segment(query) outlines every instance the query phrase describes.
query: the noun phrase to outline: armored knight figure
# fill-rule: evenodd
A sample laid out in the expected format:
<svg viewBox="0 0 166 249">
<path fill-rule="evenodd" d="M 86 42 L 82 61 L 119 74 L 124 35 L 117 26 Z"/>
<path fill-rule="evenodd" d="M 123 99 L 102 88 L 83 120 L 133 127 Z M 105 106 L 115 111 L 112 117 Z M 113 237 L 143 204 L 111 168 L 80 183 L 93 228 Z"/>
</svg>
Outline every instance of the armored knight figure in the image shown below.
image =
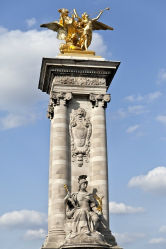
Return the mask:
<svg viewBox="0 0 166 249">
<path fill-rule="evenodd" d="M 80 175 L 78 178 L 78 183 L 79 185 L 78 192 L 74 193 L 70 193 L 66 184 L 64 186 L 67 191 L 67 194 L 65 198 L 66 212 L 66 222 L 65 226 L 66 230 L 66 235 L 65 244 L 99 244 L 111 246 L 110 245 L 116 246 L 117 244 L 114 237 L 105 222 L 102 211 L 101 201 L 103 197 L 101 199 L 96 193 L 98 189 L 93 189 L 93 193 L 89 193 L 87 190 L 88 183 L 87 179 L 87 175 Z M 109 235 L 109 239 L 105 235 Z"/>
<path fill-rule="evenodd" d="M 97 231 L 98 229 L 100 216 L 102 215 L 101 211 L 97 210 L 98 204 L 92 193 L 87 192 L 87 188 L 88 184 L 87 177 L 86 175 L 82 175 L 78 177 L 79 188 L 77 193 L 72 193 L 71 195 L 69 191 L 66 197 L 65 196 L 66 207 L 66 211 L 67 225 L 71 224 L 66 237 L 66 242 L 70 243 L 72 241 L 76 241 L 81 239 L 82 242 L 86 242 L 88 241 L 90 242 L 99 241 L 104 243 L 104 237 L 101 233 Z"/>
</svg>

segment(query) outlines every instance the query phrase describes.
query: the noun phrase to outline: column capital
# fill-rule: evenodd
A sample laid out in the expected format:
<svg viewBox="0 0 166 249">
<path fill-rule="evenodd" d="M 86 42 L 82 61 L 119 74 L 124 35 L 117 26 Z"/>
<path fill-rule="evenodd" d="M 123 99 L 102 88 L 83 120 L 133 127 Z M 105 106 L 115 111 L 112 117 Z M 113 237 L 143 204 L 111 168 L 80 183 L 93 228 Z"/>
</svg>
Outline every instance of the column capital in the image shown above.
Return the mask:
<svg viewBox="0 0 166 249">
<path fill-rule="evenodd" d="M 64 105 L 64 106 L 67 105 L 68 101 L 70 101 L 72 98 L 72 93 L 70 92 L 57 92 L 51 91 L 50 96 L 50 102 L 48 106 L 47 116 L 49 119 L 53 119 L 54 113 L 54 108 L 55 106 Z"/>
<path fill-rule="evenodd" d="M 101 106 L 105 108 L 107 107 L 107 103 L 110 102 L 111 98 L 111 95 L 109 94 L 95 94 L 91 93 L 89 97 L 89 98 L 92 103 L 92 107 L 96 107 Z M 99 104 L 100 103 L 102 104 Z"/>
<path fill-rule="evenodd" d="M 51 91 L 50 95 L 50 99 L 53 101 L 54 105 L 54 106 L 59 105 L 62 103 L 64 105 L 66 105 L 69 100 L 71 100 L 72 96 L 72 93 L 70 92 L 57 92 Z"/>
</svg>

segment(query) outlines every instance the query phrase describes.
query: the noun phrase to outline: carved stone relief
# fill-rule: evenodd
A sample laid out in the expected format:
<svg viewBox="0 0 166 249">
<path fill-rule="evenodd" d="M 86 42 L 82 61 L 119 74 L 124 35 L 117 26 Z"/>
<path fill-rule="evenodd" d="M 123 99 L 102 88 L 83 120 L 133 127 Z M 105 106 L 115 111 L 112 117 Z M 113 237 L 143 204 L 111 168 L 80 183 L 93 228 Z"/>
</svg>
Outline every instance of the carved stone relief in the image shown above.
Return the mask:
<svg viewBox="0 0 166 249">
<path fill-rule="evenodd" d="M 94 78 L 87 77 L 75 77 L 69 76 L 71 77 L 65 76 L 56 76 L 53 81 L 53 84 L 58 85 L 67 85 L 84 86 L 106 86 L 106 80 L 107 79 L 103 78 L 92 77 Z"/>
<path fill-rule="evenodd" d="M 92 102 L 92 106 L 94 107 L 98 107 L 99 106 L 99 102 L 101 102 L 101 106 L 103 107 L 107 107 L 107 103 L 110 102 L 111 98 L 110 94 L 92 94 L 94 93 L 90 94 L 90 101 Z"/>
<path fill-rule="evenodd" d="M 76 164 L 78 167 L 82 167 L 84 162 L 88 162 L 90 149 L 90 139 L 92 130 L 92 126 L 90 121 L 89 118 L 86 117 L 86 111 L 82 108 L 77 109 L 79 110 L 74 110 L 71 116 L 69 128 L 71 140 L 71 152 L 72 162 Z"/>
<path fill-rule="evenodd" d="M 109 229 L 108 225 L 105 221 L 103 216 L 101 199 L 96 193 L 98 189 L 93 189 L 93 192 L 88 192 L 87 189 L 88 183 L 87 179 L 87 175 L 80 175 L 78 178 L 78 192 L 72 194 L 68 189 L 67 185 L 63 185 L 67 191 L 67 194 L 64 200 L 66 211 L 66 218 L 65 231 L 66 233 L 65 244 L 71 245 L 82 244 L 91 244 L 89 245 L 97 244 L 111 246 L 116 246 L 117 244 L 114 237 Z M 105 235 L 106 230 L 110 238 L 109 242 L 105 236 Z M 100 203 L 97 201 L 100 200 Z"/>
<path fill-rule="evenodd" d="M 54 113 L 54 104 L 51 98 L 50 101 L 50 102 L 48 106 L 47 116 L 50 120 L 53 119 Z"/>
<path fill-rule="evenodd" d="M 48 106 L 47 116 L 50 120 L 51 119 L 54 117 L 54 106 L 60 105 L 62 103 L 64 105 L 66 105 L 69 100 L 71 100 L 72 96 L 72 93 L 68 92 L 67 93 L 63 92 L 56 92 L 52 91 L 50 94 L 50 102 Z"/>
</svg>

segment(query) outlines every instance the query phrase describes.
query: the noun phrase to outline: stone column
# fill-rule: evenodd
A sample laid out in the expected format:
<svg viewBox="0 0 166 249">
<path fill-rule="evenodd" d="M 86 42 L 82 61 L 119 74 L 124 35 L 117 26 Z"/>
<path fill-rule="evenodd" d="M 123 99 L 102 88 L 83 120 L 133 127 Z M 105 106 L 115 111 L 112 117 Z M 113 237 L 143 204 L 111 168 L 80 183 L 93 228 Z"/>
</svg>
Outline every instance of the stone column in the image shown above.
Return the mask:
<svg viewBox="0 0 166 249">
<path fill-rule="evenodd" d="M 68 174 L 69 170 L 68 161 L 68 132 L 67 109 L 67 102 L 71 99 L 72 95 L 71 93 L 66 93 L 62 92 L 58 93 L 54 92 L 51 92 L 50 97 L 50 103 L 48 111 L 48 116 L 51 120 L 51 126 L 50 149 L 50 161 L 49 184 L 49 193 L 48 216 L 48 235 L 47 242 L 45 246 L 48 248 L 56 248 L 60 246 L 64 242 L 65 234 L 64 230 L 65 228 L 64 224 L 65 218 L 65 213 L 64 198 L 66 195 L 66 191 L 64 188 L 64 184 L 68 184 L 69 179 Z"/>
<path fill-rule="evenodd" d="M 93 188 L 97 189 L 97 195 L 100 197 L 104 196 L 103 201 L 103 215 L 101 225 L 101 232 L 109 245 L 116 245 L 116 242 L 109 229 L 108 225 L 109 221 L 108 180 L 106 136 L 105 113 L 106 104 L 110 101 L 110 96 L 106 93 L 121 62 L 106 61 L 102 58 L 86 58 L 74 56 L 68 57 L 63 57 L 59 56 L 56 58 L 43 58 L 39 83 L 39 89 L 43 92 L 50 94 L 50 102 L 48 115 L 51 120 L 50 156 L 49 189 L 48 229 L 48 235 L 42 249 L 59 249 L 64 242 L 65 234 L 65 229 L 69 224 L 65 223 L 65 211 L 64 198 L 67 192 L 64 188 L 64 184 L 73 186 L 76 181 L 72 180 L 82 174 L 87 174 L 89 182 L 89 191 Z M 68 141 L 69 137 L 69 118 L 75 110 L 79 108 L 83 108 L 87 113 L 92 125 L 92 134 L 90 138 L 90 154 L 89 161 L 84 162 L 81 168 L 71 162 L 71 145 Z M 67 102 L 72 97 L 70 92 L 72 92 L 73 98 L 69 107 L 66 106 Z M 93 108 L 91 108 L 91 104 L 88 99 L 89 97 Z M 120 248 L 118 247 L 109 247 L 112 248 Z M 87 247 L 85 242 L 85 247 Z"/>
<path fill-rule="evenodd" d="M 103 214 L 105 219 L 109 227 L 109 210 L 108 189 L 108 176 L 107 155 L 107 151 L 106 130 L 105 109 L 105 108 L 107 104 L 110 100 L 110 95 L 108 94 L 90 94 L 90 100 L 92 103 L 92 113 L 91 117 L 92 127 L 91 151 L 91 155 L 92 177 L 92 186 L 98 190 L 97 194 L 101 197 L 103 196 Z"/>
</svg>

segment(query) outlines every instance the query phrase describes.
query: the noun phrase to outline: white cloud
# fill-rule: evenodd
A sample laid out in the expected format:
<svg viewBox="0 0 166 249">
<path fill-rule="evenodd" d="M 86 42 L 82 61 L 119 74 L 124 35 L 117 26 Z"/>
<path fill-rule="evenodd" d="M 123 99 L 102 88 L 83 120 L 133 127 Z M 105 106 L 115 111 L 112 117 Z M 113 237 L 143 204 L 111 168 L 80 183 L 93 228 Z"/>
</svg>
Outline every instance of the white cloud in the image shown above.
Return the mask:
<svg viewBox="0 0 166 249">
<path fill-rule="evenodd" d="M 141 213 L 145 211 L 144 208 L 140 207 L 135 207 L 129 206 L 123 203 L 110 202 L 109 205 L 109 207 L 110 213 L 117 214 L 126 214 Z"/>
<path fill-rule="evenodd" d="M 166 233 L 166 225 L 162 226 L 161 225 L 159 232 L 164 233 Z"/>
<path fill-rule="evenodd" d="M 35 25 L 36 23 L 36 19 L 34 17 L 26 20 L 27 25 L 29 28 Z"/>
<path fill-rule="evenodd" d="M 137 124 L 138 125 L 129 126 L 126 131 L 128 133 L 132 133 L 137 130 L 140 126 Z"/>
<path fill-rule="evenodd" d="M 133 106 L 129 106 L 126 108 L 121 108 L 116 111 L 116 113 L 114 113 L 113 118 L 115 119 L 119 118 L 123 118 L 133 115 L 139 115 L 144 113 L 147 112 L 147 111 L 144 105 L 131 105 Z"/>
<path fill-rule="evenodd" d="M 133 102 L 137 102 L 138 100 L 138 102 L 143 100 L 144 99 L 143 96 L 139 95 L 135 96 L 136 95 L 128 95 L 130 96 L 126 96 L 125 99 L 126 101 Z"/>
<path fill-rule="evenodd" d="M 155 91 L 157 92 L 150 93 L 147 95 L 147 99 L 148 101 L 152 101 L 159 98 L 162 94 L 160 91 Z"/>
<path fill-rule="evenodd" d="M 19 228 L 34 227 L 43 225 L 47 224 L 47 218 L 45 214 L 32 210 L 21 210 L 19 211 L 14 211 L 6 213 L 1 216 L 0 217 L 0 228 Z"/>
<path fill-rule="evenodd" d="M 45 238 L 47 234 L 46 230 L 42 229 L 37 229 L 39 230 L 27 230 L 24 236 L 25 239 L 30 240 L 34 240 L 43 239 Z"/>
<path fill-rule="evenodd" d="M 143 113 L 146 112 L 145 107 L 142 105 L 132 105 L 134 106 L 129 106 L 128 108 L 128 112 L 131 114 L 138 115 Z"/>
<path fill-rule="evenodd" d="M 122 108 L 118 109 L 117 111 L 113 116 L 114 119 L 119 118 L 125 118 L 127 116 L 127 112 Z"/>
<path fill-rule="evenodd" d="M 0 128 L 5 130 L 6 129 L 16 128 L 17 127 L 28 124 L 28 123 L 32 123 L 36 119 L 35 115 L 30 113 L 18 115 L 18 114 L 11 113 L 7 115 L 2 118 L 0 118 Z"/>
<path fill-rule="evenodd" d="M 162 68 L 159 72 L 158 74 L 158 78 L 157 82 L 159 83 L 166 82 L 166 69 Z"/>
<path fill-rule="evenodd" d="M 29 113 L 31 113 L 34 118 L 37 112 L 36 107 L 37 103 L 46 99 L 47 99 L 46 94 L 41 92 L 38 88 L 38 84 L 42 57 L 49 57 L 54 58 L 59 52 L 59 45 L 61 41 L 57 40 L 55 31 L 43 30 L 39 31 L 35 30 L 29 30 L 25 32 L 20 30 L 8 30 L 3 27 L 0 27 L 0 89 L 0 111 L 3 111 L 0 121 L 0 127 L 11 128 L 24 124 L 35 120 L 31 119 Z M 92 47 L 97 53 L 101 55 L 107 51 L 102 36 L 96 33 L 93 40 Z M 6 119 L 10 119 L 10 125 L 6 124 Z"/>
<path fill-rule="evenodd" d="M 166 125 L 166 115 L 160 115 L 156 117 L 156 120 L 165 125 Z"/>
<path fill-rule="evenodd" d="M 154 100 L 159 98 L 162 94 L 160 91 L 154 91 L 156 92 L 152 92 L 145 95 L 139 95 L 141 94 L 135 95 L 130 95 L 125 97 L 125 100 L 131 102 L 142 102 L 140 101 L 150 102 L 154 101 Z"/>
<path fill-rule="evenodd" d="M 105 56 L 106 54 L 107 51 L 108 53 L 107 47 L 104 43 L 104 41 L 101 35 L 97 33 L 93 33 L 93 37 L 92 42 L 89 48 L 89 50 L 92 50 L 96 52 L 96 55 Z"/>
<path fill-rule="evenodd" d="M 161 193 L 166 193 L 166 167 L 160 166 L 162 167 L 157 167 L 152 170 L 149 171 L 146 175 L 142 175 L 131 178 L 131 179 L 128 184 L 129 187 L 139 187 L 144 190 L 147 191 L 149 191 Z"/>
<path fill-rule="evenodd" d="M 139 239 L 141 239 L 145 237 L 145 234 L 141 233 L 131 233 L 133 234 L 129 233 L 113 233 L 113 234 L 115 237 L 118 243 L 119 244 L 123 245 L 124 244 L 129 244 L 134 242 Z"/>
<path fill-rule="evenodd" d="M 159 238 L 154 238 L 150 240 L 149 239 L 149 244 L 165 244 L 166 243 L 166 239 L 161 237 Z"/>
</svg>

